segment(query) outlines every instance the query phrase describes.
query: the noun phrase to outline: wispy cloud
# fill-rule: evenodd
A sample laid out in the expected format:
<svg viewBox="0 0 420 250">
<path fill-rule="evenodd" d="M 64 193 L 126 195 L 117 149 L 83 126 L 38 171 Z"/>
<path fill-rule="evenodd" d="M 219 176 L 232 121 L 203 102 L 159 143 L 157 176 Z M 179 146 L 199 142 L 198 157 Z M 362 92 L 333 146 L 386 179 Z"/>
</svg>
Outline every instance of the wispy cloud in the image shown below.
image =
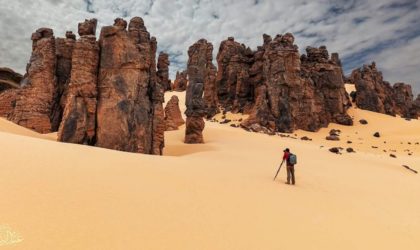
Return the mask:
<svg viewBox="0 0 420 250">
<path fill-rule="evenodd" d="M 0 0 L 0 27 L 3 32 L 3 38 L 0 43 L 0 65 L 7 66 L 23 71 L 29 58 L 31 46 L 30 35 L 37 28 L 46 26 L 54 28 L 56 36 L 63 36 L 66 30 L 76 31 L 78 22 L 86 18 L 99 18 L 99 26 L 112 24 L 114 18 L 122 16 L 128 19 L 134 16 L 142 16 L 150 32 L 157 37 L 159 50 L 164 50 L 170 53 L 172 78 L 177 69 L 183 69 L 187 60 L 187 48 L 201 37 L 213 42 L 216 54 L 220 41 L 234 35 L 236 40 L 254 48 L 262 43 L 262 33 L 274 34 L 289 32 L 295 33 L 297 43 L 303 53 L 306 46 L 328 45 L 330 52 L 339 52 L 347 72 L 354 68 L 375 60 L 384 73 L 385 78 L 393 82 L 401 81 L 413 84 L 417 93 L 420 93 L 420 41 L 420 11 L 419 0 L 350 0 L 316 0 L 312 1 L 296 0 L 145 0 L 128 0 L 124 1 L 110 0 L 77 0 L 73 1 L 57 0 L 26 0 L 14 1 Z"/>
</svg>

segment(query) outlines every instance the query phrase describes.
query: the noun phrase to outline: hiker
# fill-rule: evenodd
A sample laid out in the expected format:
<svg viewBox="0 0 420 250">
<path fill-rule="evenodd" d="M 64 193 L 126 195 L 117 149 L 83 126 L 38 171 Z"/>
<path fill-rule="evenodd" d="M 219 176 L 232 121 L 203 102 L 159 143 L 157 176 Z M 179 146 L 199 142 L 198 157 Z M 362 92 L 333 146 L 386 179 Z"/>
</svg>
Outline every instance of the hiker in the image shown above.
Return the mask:
<svg viewBox="0 0 420 250">
<path fill-rule="evenodd" d="M 282 152 L 284 152 L 283 159 L 283 161 L 286 161 L 287 171 L 287 180 L 286 184 L 290 184 L 290 178 L 291 180 L 293 185 L 295 185 L 294 165 L 296 162 L 295 158 L 296 158 L 292 153 L 291 155 L 289 148 L 287 148 Z"/>
</svg>

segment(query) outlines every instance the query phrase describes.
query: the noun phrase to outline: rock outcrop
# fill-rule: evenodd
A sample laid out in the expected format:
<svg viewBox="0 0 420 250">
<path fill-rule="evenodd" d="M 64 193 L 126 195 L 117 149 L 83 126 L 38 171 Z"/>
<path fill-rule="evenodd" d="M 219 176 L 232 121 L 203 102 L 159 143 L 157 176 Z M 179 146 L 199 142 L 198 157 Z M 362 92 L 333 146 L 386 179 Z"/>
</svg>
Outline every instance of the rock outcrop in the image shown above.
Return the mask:
<svg viewBox="0 0 420 250">
<path fill-rule="evenodd" d="M 168 53 L 160 52 L 158 57 L 157 70 L 157 76 L 159 83 L 162 87 L 164 91 L 169 91 L 172 89 L 171 82 L 169 78 L 169 67 L 170 63 L 169 61 L 169 57 Z"/>
<path fill-rule="evenodd" d="M 308 78 L 311 82 L 310 86 L 314 89 L 314 111 L 318 117 L 314 117 L 315 122 L 317 122 L 317 126 L 316 130 L 321 127 L 326 127 L 331 122 L 332 122 L 344 125 L 353 125 L 353 121 L 346 111 L 351 106 L 351 102 L 344 85 L 343 75 L 343 71 L 341 66 L 341 62 L 337 53 L 333 53 L 331 59 L 325 46 L 318 48 L 308 47 L 306 50 L 308 54 L 301 57 L 303 76 Z"/>
<path fill-rule="evenodd" d="M 76 37 L 70 30 L 66 34 L 66 38 L 56 38 L 55 42 L 56 48 L 56 68 L 55 72 L 57 79 L 57 84 L 55 89 L 51 114 L 51 126 L 52 131 L 57 131 L 60 125 L 62 117 L 65 104 L 66 96 L 67 89 L 70 81 L 71 70 L 72 66 L 72 55 Z"/>
<path fill-rule="evenodd" d="M 165 110 L 165 130 L 167 131 L 178 130 L 179 126 L 180 126 L 186 123 L 185 122 L 183 118 L 179 107 L 179 100 L 177 96 L 173 95 L 166 105 Z"/>
<path fill-rule="evenodd" d="M 330 122 L 334 122 L 346 125 L 352 125 L 352 120 L 347 114 L 347 109 L 350 105 L 350 101 L 345 91 L 341 67 L 338 63 L 338 56 L 331 60 L 325 47 L 307 49 L 307 55 L 300 56 L 292 34 L 288 33 L 284 35 L 278 35 L 273 39 L 267 35 L 263 35 L 264 43 L 254 54 L 254 58 L 249 73 L 254 90 L 253 110 L 248 119 L 242 122 L 241 126 L 251 130 L 260 130 L 259 125 L 273 132 L 291 132 L 297 129 L 316 131 L 322 127 L 326 127 Z"/>
<path fill-rule="evenodd" d="M 186 69 L 185 71 L 179 72 L 179 70 L 176 74 L 176 78 L 172 87 L 172 90 L 175 91 L 181 92 L 186 90 L 188 82 L 187 76 L 188 76 Z"/>
<path fill-rule="evenodd" d="M 32 39 L 33 43 L 31 59 L 27 68 L 27 75 L 26 77 L 27 85 L 20 90 L 16 101 L 14 110 L 10 116 L 12 121 L 20 125 L 34 130 L 40 133 L 48 133 L 52 131 L 52 126 L 50 118 L 54 101 L 56 85 L 56 77 L 55 73 L 56 65 L 56 51 L 55 40 L 52 29 L 42 28 L 32 34 Z"/>
<path fill-rule="evenodd" d="M 205 125 L 203 117 L 207 115 L 206 108 L 206 104 L 204 103 L 203 96 L 205 82 L 208 77 L 211 61 L 209 56 L 212 45 L 204 39 L 201 39 L 190 47 L 188 51 L 189 58 L 188 63 L 188 72 L 189 82 L 186 94 L 186 111 L 185 113 L 187 117 L 186 122 L 186 128 L 185 143 L 204 143 L 202 132 Z"/>
<path fill-rule="evenodd" d="M 411 115 L 411 117 L 415 117 L 419 118 L 420 116 L 420 93 L 415 100 L 414 100 L 412 108 L 410 113 Z"/>
<path fill-rule="evenodd" d="M 376 67 L 375 61 L 370 65 L 365 65 L 361 68 L 357 69 L 352 72 L 351 77 L 355 84 L 356 90 L 356 95 L 355 99 L 357 107 L 363 109 L 394 116 L 399 115 L 408 118 L 418 118 L 412 111 L 414 102 L 411 86 L 403 83 L 398 83 L 393 86 L 388 82 L 384 80 L 381 72 Z"/>
<path fill-rule="evenodd" d="M 233 37 L 230 37 L 226 40 L 221 42 L 217 57 L 218 66 L 217 79 L 217 92 L 219 101 L 226 110 L 236 113 L 249 109 L 252 104 L 252 95 L 253 91 L 249 75 L 249 71 L 253 58 L 253 54 L 251 50 L 243 45 L 235 41 Z"/>
<path fill-rule="evenodd" d="M 7 117 L 13 112 L 18 95 L 20 86 L 20 82 L 22 81 L 23 77 L 21 74 L 17 73 L 11 69 L 7 68 L 0 68 L 0 117 Z"/>
<path fill-rule="evenodd" d="M 102 28 L 99 42 L 101 49 L 98 88 L 97 121 L 96 132 L 96 146 L 125 151 L 152 154 L 162 154 L 164 144 L 163 137 L 164 132 L 163 91 L 157 82 L 155 57 L 156 49 L 156 38 L 151 38 L 141 18 L 135 16 L 130 22 L 127 29 L 127 22 L 117 17 L 113 26 L 107 26 Z"/>
<path fill-rule="evenodd" d="M 0 68 L 0 93 L 5 90 L 10 89 L 15 89 L 20 87 L 20 82 L 22 81 L 23 77 L 22 75 L 16 72 L 11 69 L 7 68 Z"/>
<path fill-rule="evenodd" d="M 18 89 L 9 89 L 2 91 L 0 94 L 0 117 L 4 117 L 7 118 L 12 114 L 16 104 L 16 100 L 19 92 Z"/>
<path fill-rule="evenodd" d="M 95 145 L 97 94 L 97 81 L 99 58 L 99 46 L 96 40 L 95 34 L 96 24 L 93 28 L 85 29 L 90 24 L 97 22 L 94 20 L 87 20 L 83 23 L 79 24 L 79 32 L 80 38 L 75 42 L 72 55 L 71 68 L 71 79 L 68 87 L 64 104 L 64 113 L 58 134 L 59 141 L 81 144 Z"/>
</svg>

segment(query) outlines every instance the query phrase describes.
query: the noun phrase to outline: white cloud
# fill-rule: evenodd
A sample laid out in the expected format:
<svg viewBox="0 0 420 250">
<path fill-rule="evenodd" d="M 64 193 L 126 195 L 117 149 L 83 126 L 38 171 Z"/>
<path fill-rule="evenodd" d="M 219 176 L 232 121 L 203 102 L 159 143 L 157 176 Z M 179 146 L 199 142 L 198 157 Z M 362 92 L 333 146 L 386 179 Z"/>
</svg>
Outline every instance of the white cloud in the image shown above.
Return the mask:
<svg viewBox="0 0 420 250">
<path fill-rule="evenodd" d="M 331 52 L 339 52 L 347 67 L 354 67 L 375 60 L 384 73 L 385 78 L 393 82 L 401 81 L 413 84 L 417 92 L 420 92 L 419 52 L 420 20 L 419 4 L 417 0 L 385 0 L 379 1 L 369 0 L 365 1 L 323 0 L 306 1 L 300 0 L 129 0 L 124 1 L 110 0 L 91 0 L 93 13 L 87 12 L 87 0 L 66 1 L 62 0 L 20 0 L 14 1 L 0 0 L 0 27 L 2 34 L 0 45 L 0 66 L 7 66 L 23 72 L 30 55 L 31 45 L 30 34 L 39 27 L 50 27 L 54 29 L 56 36 L 62 36 L 66 30 L 77 31 L 77 23 L 87 18 L 95 17 L 99 19 L 99 27 L 112 24 L 116 17 L 125 16 L 126 20 L 134 16 L 140 16 L 144 18 L 147 27 L 153 36 L 157 37 L 159 49 L 171 53 L 171 76 L 177 70 L 185 67 L 188 47 L 200 38 L 205 38 L 213 43 L 216 56 L 220 42 L 230 36 L 234 36 L 236 40 L 254 48 L 262 43 L 262 33 L 273 35 L 288 32 L 295 33 L 296 41 L 303 53 L 305 47 L 309 45 L 318 46 L 325 43 Z"/>
</svg>

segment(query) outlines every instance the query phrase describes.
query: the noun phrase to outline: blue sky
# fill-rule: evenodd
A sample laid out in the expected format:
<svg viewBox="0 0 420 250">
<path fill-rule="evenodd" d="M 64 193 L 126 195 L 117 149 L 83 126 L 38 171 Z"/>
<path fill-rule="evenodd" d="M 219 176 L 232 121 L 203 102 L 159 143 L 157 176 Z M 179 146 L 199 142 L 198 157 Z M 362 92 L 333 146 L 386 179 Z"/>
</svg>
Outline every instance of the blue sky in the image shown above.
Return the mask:
<svg viewBox="0 0 420 250">
<path fill-rule="evenodd" d="M 350 73 L 352 69 L 375 60 L 389 82 L 404 82 L 412 84 L 416 93 L 420 93 L 420 0 L 369 0 L 365 1 L 353 0 L 348 1 L 340 0 L 212 0 L 71 0 L 20 0 L 14 1 L 0 0 L 0 12 L 2 36 L 0 44 L 0 66 L 7 66 L 23 73 L 30 56 L 31 45 L 30 34 L 39 27 L 52 27 L 56 36 L 63 36 L 66 30 L 77 31 L 77 23 L 87 18 L 99 18 L 99 28 L 104 25 L 111 25 L 116 17 L 123 17 L 129 19 L 134 16 L 141 16 L 152 35 L 157 37 L 159 50 L 169 52 L 171 63 L 170 69 L 172 79 L 177 70 L 182 70 L 186 64 L 188 47 L 200 38 L 205 38 L 214 44 L 216 55 L 220 42 L 230 36 L 254 49 L 262 43 L 262 33 L 273 35 L 289 32 L 295 34 L 295 41 L 303 53 L 306 46 L 315 46 L 326 45 L 330 52 L 338 52 L 343 62 L 345 72 Z"/>
</svg>

